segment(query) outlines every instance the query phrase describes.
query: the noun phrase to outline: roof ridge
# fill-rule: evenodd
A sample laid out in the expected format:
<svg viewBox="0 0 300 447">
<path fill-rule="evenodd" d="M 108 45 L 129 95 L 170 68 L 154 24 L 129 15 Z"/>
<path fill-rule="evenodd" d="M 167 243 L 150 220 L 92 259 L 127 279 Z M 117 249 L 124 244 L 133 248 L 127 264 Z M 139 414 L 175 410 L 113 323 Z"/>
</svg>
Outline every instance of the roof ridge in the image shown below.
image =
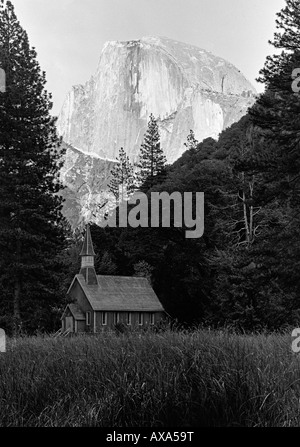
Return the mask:
<svg viewBox="0 0 300 447">
<path fill-rule="evenodd" d="M 119 275 L 105 275 L 97 274 L 97 276 L 101 277 L 118 278 L 126 278 L 133 279 L 131 278 L 140 279 L 147 279 L 147 278 L 140 276 Z"/>
</svg>

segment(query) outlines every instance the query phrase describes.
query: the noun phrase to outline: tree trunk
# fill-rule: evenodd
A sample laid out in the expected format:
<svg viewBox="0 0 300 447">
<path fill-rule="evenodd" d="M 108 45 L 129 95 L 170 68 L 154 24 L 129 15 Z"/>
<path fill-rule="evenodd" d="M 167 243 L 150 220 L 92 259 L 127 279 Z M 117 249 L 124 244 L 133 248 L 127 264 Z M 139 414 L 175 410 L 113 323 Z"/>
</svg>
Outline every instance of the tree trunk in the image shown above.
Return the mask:
<svg viewBox="0 0 300 447">
<path fill-rule="evenodd" d="M 243 191 L 243 209 L 244 217 L 245 231 L 246 241 L 248 245 L 249 243 L 249 226 L 248 222 L 247 209 L 246 200 L 245 191 Z"/>
<path fill-rule="evenodd" d="M 21 287 L 21 283 L 20 278 L 17 277 L 15 282 L 14 295 L 14 314 L 13 335 L 17 336 L 20 330 L 21 317 L 20 314 L 20 305 Z"/>
<path fill-rule="evenodd" d="M 243 205 L 243 210 L 245 229 L 246 242 L 248 247 L 253 243 L 254 237 L 254 211 L 252 202 L 253 202 L 254 179 L 252 176 L 252 180 L 248 183 L 249 193 L 249 200 L 250 204 L 249 209 L 248 209 L 246 201 L 246 194 L 244 189 L 243 192 L 242 199 Z M 245 174 L 243 172 L 243 184 L 245 179 Z"/>
<path fill-rule="evenodd" d="M 250 206 L 250 215 L 249 220 L 250 218 L 249 225 L 249 232 L 250 230 L 249 237 L 249 241 L 252 245 L 254 238 L 254 221 L 253 204 L 252 206 L 253 200 L 253 195 L 254 183 L 254 179 L 252 176 L 252 180 L 250 183 L 249 181 L 250 200 L 251 205 Z"/>
<path fill-rule="evenodd" d="M 13 336 L 17 336 L 20 331 L 21 317 L 20 312 L 20 308 L 21 286 L 21 280 L 19 272 L 16 272 L 15 286 L 14 288 L 13 317 Z M 17 249 L 16 258 L 18 263 L 20 263 L 21 259 L 21 242 L 18 233 L 17 240 Z"/>
</svg>

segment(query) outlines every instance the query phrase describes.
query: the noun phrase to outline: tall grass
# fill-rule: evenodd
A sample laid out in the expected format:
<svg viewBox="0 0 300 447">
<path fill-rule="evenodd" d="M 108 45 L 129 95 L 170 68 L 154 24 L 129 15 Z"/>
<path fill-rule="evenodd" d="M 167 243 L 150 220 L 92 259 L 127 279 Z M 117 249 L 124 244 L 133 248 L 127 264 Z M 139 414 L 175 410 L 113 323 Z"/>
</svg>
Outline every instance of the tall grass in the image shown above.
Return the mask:
<svg viewBox="0 0 300 447">
<path fill-rule="evenodd" d="M 44 337 L 21 338 L 15 341 L 8 339 L 8 352 L 0 355 L 0 426 L 89 427 L 150 427 L 244 426 L 259 427 L 300 425 L 300 358 L 291 351 L 291 335 L 238 335 L 223 331 L 196 330 L 192 332 L 168 331 L 156 334 L 152 332 L 140 334 L 80 336 L 67 339 Z"/>
</svg>

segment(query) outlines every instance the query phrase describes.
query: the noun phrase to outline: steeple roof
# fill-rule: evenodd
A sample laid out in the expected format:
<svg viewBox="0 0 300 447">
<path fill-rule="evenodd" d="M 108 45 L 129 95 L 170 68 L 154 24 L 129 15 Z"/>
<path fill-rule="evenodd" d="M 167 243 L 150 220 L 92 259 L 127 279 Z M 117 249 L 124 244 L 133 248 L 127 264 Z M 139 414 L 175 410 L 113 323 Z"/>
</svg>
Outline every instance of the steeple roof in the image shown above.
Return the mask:
<svg viewBox="0 0 300 447">
<path fill-rule="evenodd" d="M 89 223 L 88 225 L 87 223 L 85 236 L 80 256 L 95 256 L 92 239 L 91 236 Z"/>
</svg>

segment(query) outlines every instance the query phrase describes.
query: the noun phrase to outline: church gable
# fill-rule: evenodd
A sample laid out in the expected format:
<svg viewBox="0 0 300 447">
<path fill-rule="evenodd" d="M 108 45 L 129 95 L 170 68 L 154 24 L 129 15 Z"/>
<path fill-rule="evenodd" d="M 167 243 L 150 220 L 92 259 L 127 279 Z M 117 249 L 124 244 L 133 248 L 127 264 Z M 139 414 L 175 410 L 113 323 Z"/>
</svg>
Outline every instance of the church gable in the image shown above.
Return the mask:
<svg viewBox="0 0 300 447">
<path fill-rule="evenodd" d="M 71 303 L 67 305 L 62 316 L 62 318 L 67 317 L 72 317 L 76 320 L 85 320 L 85 316 L 82 311 L 76 303 Z"/>
<path fill-rule="evenodd" d="M 93 311 L 93 309 L 87 297 L 86 292 L 82 286 L 78 278 L 79 275 L 76 275 L 72 282 L 72 283 L 67 293 L 68 298 L 73 302 L 76 303 L 83 313 L 85 313 L 89 311 Z"/>
</svg>

